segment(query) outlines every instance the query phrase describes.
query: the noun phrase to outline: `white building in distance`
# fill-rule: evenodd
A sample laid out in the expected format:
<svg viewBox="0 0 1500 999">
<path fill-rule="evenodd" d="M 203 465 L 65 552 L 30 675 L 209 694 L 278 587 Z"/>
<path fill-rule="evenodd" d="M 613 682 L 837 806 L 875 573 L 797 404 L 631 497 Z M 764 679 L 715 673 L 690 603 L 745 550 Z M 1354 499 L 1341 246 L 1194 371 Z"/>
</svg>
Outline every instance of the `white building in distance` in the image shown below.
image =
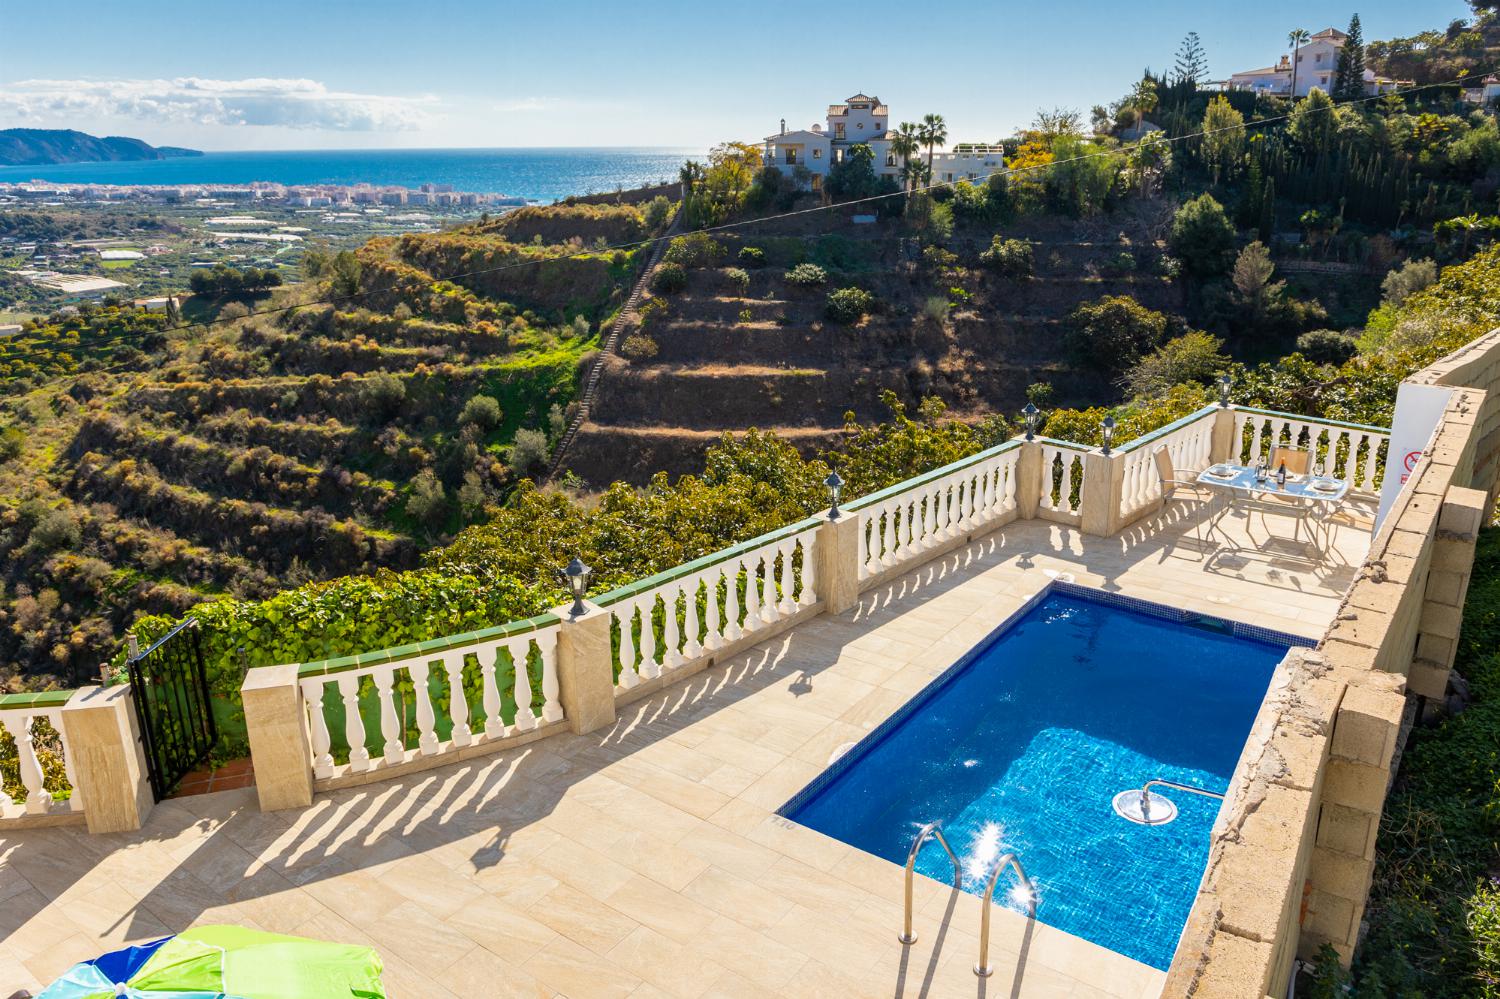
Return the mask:
<svg viewBox="0 0 1500 999">
<path fill-rule="evenodd" d="M 1328 93 L 1334 85 L 1339 53 L 1349 36 L 1330 26 L 1311 36 L 1295 53 L 1296 67 L 1295 80 L 1296 96 L 1305 98 L 1314 86 Z M 1292 94 L 1293 82 L 1293 57 L 1283 54 L 1276 65 L 1234 74 L 1229 81 L 1229 88 L 1279 96 Z M 1394 91 L 1400 85 L 1399 81 L 1379 76 L 1367 68 L 1363 74 L 1365 94 L 1372 96 Z"/>
<path fill-rule="evenodd" d="M 843 161 L 852 147 L 859 144 L 868 144 L 874 153 L 874 169 L 878 176 L 898 176 L 903 165 L 890 150 L 889 134 L 891 123 L 889 108 L 877 98 L 860 93 L 850 97 L 843 103 L 827 106 L 826 125 L 814 124 L 804 130 L 788 130 L 783 119 L 780 132 L 765 138 L 764 163 L 791 175 L 800 165 L 810 172 L 812 188 L 818 190 L 834 165 Z M 1005 168 L 1000 145 L 978 144 L 960 144 L 949 150 L 934 150 L 932 182 L 952 182 L 960 180 L 980 180 Z"/>
</svg>

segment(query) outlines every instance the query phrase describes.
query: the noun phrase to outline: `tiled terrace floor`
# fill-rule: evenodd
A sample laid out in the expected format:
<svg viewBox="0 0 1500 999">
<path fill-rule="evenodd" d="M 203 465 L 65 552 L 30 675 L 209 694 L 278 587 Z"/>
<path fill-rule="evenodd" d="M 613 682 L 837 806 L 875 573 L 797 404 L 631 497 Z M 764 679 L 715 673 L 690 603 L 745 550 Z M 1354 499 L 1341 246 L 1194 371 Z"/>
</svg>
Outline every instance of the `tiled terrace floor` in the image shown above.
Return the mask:
<svg viewBox="0 0 1500 999">
<path fill-rule="evenodd" d="M 205 923 L 226 922 L 376 946 L 386 961 L 388 989 L 404 999 L 564 995 L 576 999 L 611 996 L 1148 996 L 1159 992 L 1163 974 L 1058 931 L 996 911 L 994 979 L 975 978 L 979 901 L 928 880 L 919 884 L 918 944 L 899 946 L 901 868 L 773 816 L 773 812 L 823 768 L 837 748 L 865 734 L 1046 582 L 1048 572 L 1067 572 L 1083 583 L 1313 636 L 1326 625 L 1365 551 L 1366 533 L 1345 528 L 1331 559 L 1311 563 L 1286 543 L 1268 543 L 1258 519 L 1250 542 L 1242 517 L 1223 524 L 1240 548 L 1202 552 L 1186 525 L 1163 516 L 1113 539 L 1090 539 L 1043 521 L 1017 522 L 866 594 L 859 608 L 838 617 L 824 616 L 625 708 L 614 728 L 583 737 L 563 735 L 493 756 L 323 796 L 304 812 L 261 814 L 249 789 L 182 798 L 159 805 L 139 833 L 90 837 L 77 826 L 0 834 L 0 992 L 44 984 L 71 963 L 112 947 Z"/>
</svg>

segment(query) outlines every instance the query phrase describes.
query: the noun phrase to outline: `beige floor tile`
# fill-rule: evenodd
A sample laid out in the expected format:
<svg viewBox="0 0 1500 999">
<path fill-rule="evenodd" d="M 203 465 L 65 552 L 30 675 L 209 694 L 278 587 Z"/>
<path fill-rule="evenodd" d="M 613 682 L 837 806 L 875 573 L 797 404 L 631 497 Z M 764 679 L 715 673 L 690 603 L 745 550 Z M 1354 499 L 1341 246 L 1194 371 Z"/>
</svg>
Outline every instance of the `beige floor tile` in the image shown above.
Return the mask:
<svg viewBox="0 0 1500 999">
<path fill-rule="evenodd" d="M 571 999 L 622 999 L 631 995 L 643 982 L 639 977 L 620 968 L 611 959 L 596 954 L 565 938 L 560 938 L 526 961 L 523 969 L 545 985 L 555 989 Z"/>
<path fill-rule="evenodd" d="M 692 952 L 683 944 L 641 925 L 611 950 L 608 955 L 618 966 L 679 999 L 698 999 L 721 977 L 725 968 L 700 952 Z"/>
</svg>

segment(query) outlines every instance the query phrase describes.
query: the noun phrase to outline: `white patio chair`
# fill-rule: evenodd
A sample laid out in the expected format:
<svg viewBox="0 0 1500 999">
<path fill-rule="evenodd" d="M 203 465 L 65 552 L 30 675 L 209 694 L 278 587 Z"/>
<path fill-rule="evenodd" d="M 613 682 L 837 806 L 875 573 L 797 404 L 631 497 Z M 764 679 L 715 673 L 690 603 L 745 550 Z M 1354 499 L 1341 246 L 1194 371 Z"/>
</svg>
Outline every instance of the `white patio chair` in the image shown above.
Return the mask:
<svg viewBox="0 0 1500 999">
<path fill-rule="evenodd" d="M 1153 453 L 1153 460 L 1162 492 L 1163 509 L 1178 496 L 1179 491 L 1191 492 L 1194 502 L 1208 507 L 1211 515 L 1216 497 L 1213 489 L 1197 481 L 1196 477 L 1184 478 L 1177 470 L 1170 452 L 1166 446 L 1158 446 Z M 1199 519 L 1195 516 L 1193 522 L 1195 536 L 1202 546 L 1204 539 Z"/>
</svg>

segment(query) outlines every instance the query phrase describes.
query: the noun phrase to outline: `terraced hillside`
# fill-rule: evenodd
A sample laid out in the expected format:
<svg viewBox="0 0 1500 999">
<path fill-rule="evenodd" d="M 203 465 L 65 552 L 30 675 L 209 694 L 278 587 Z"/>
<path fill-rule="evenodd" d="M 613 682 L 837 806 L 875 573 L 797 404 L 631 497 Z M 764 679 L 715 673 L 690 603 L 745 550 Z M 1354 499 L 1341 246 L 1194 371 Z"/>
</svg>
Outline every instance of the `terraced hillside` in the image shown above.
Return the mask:
<svg viewBox="0 0 1500 999">
<path fill-rule="evenodd" d="M 378 241 L 330 263 L 325 283 L 288 289 L 247 318 L 240 303 L 217 303 L 233 321 L 194 331 L 156 333 L 126 353 L 107 333 L 133 315 L 110 307 L 88 310 L 66 342 L 102 345 L 81 364 L 11 364 L 0 419 L 8 444 L 0 469 L 0 683 L 23 673 L 72 683 L 114 652 L 126 624 L 140 612 L 178 613 L 214 595 L 264 596 L 306 581 L 415 565 L 422 551 L 485 515 L 519 479 L 540 470 L 565 423 L 583 363 L 635 280 L 641 262 L 629 251 L 579 252 L 581 247 L 636 238 L 646 232 L 646 215 L 635 207 L 564 207 L 526 211 L 446 233 Z M 41 326 L 4 349 L 21 357 L 28 347 L 63 341 Z"/>
<path fill-rule="evenodd" d="M 810 452 L 830 442 L 844 428 L 846 412 L 864 421 L 883 416 L 879 395 L 888 388 L 909 402 L 936 395 L 965 418 L 1016 410 L 1025 404 L 1028 385 L 1050 382 L 1058 404 L 1097 402 L 1115 391 L 1107 382 L 1065 361 L 1061 342 L 1064 318 L 1081 302 L 1127 293 L 1149 308 L 1181 313 L 1181 288 L 1161 274 L 1163 219 L 1159 213 L 1111 218 L 1106 226 L 1043 217 L 1007 228 L 1004 235 L 1032 241 L 1036 273 L 1029 279 L 1010 279 L 979 265 L 994 228 L 961 230 L 946 244 L 954 259 L 935 263 L 896 221 L 855 224 L 847 214 L 818 213 L 815 224 L 797 219 L 760 224 L 713 236 L 720 249 L 714 265 L 689 268 L 684 290 L 656 295 L 642 307 L 643 325 L 618 356 L 609 358 L 589 418 L 566 458 L 567 467 L 591 485 L 623 478 L 642 482 L 659 469 L 682 473 L 698 466 L 703 448 L 726 430 L 771 429 Z M 852 325 L 831 321 L 825 313 L 829 290 L 855 285 L 873 294 L 873 312 Z M 821 283 L 802 287 L 788 280 L 787 270 L 803 262 L 820 265 L 828 277 Z M 741 260 L 745 246 L 761 250 L 763 261 Z"/>
</svg>

